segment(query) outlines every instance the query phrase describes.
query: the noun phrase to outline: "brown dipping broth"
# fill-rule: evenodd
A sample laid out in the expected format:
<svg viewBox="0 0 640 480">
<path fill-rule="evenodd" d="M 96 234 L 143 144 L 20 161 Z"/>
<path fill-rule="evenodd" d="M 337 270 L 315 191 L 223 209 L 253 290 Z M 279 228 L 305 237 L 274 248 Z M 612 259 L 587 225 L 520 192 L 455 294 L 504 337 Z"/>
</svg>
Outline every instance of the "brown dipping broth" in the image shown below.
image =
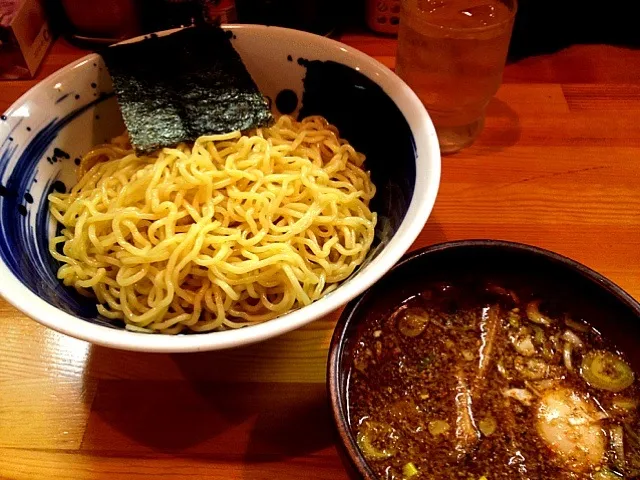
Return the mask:
<svg viewBox="0 0 640 480">
<path fill-rule="evenodd" d="M 379 305 L 359 324 L 350 353 L 350 369 L 347 386 L 349 422 L 360 449 L 374 473 L 381 479 L 590 479 L 597 480 L 635 478 L 640 474 L 640 426 L 636 409 L 640 391 L 626 356 L 594 327 L 606 321 L 607 309 L 595 306 L 585 290 L 572 291 L 532 275 L 524 282 L 522 275 L 505 272 L 489 276 L 453 274 L 437 279 L 427 279 L 398 291 L 387 305 Z M 560 409 L 561 419 L 553 419 Z"/>
</svg>

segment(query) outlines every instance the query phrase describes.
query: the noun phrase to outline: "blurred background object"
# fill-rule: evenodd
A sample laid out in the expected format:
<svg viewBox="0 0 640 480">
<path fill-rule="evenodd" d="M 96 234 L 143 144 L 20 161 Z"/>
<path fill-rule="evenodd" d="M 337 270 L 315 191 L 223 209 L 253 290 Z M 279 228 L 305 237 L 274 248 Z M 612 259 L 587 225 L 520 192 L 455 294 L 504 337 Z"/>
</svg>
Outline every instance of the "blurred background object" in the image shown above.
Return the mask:
<svg viewBox="0 0 640 480">
<path fill-rule="evenodd" d="M 141 33 L 140 18 L 140 4 L 135 0 L 95 0 L 91 2 L 74 0 L 60 0 L 66 26 L 63 30 L 67 36 L 80 43 L 108 44 L 134 36 Z"/>
<path fill-rule="evenodd" d="M 58 29 L 72 43 L 88 48 L 114 43 L 141 34 L 204 22 L 215 23 L 234 23 L 237 19 L 234 0 L 95 0 L 91 3 L 77 0 L 52 0 L 50 7 L 53 16 L 57 19 Z"/>
<path fill-rule="evenodd" d="M 207 21 L 213 23 L 233 23 L 235 19 L 235 0 L 136 0 L 142 13 L 141 27 L 145 33 L 200 23 Z"/>
<path fill-rule="evenodd" d="M 209 23 L 215 23 L 224 24 L 233 23 L 237 22 L 236 4 L 235 0 L 203 0 L 203 16 L 205 21 Z"/>
<path fill-rule="evenodd" d="M 399 19 L 401 4 L 400 0 L 366 0 L 366 22 L 368 27 L 375 32 L 394 35 L 398 33 L 399 23 Z"/>
<path fill-rule="evenodd" d="M 599 2 L 586 2 L 582 0 L 518 0 L 518 9 L 509 54 L 509 61 L 515 61 L 533 55 L 552 53 L 574 44 L 605 44 L 620 45 L 635 48 L 640 47 L 640 31 L 637 27 L 637 22 L 640 15 L 640 2 L 627 0 L 611 0 L 605 3 Z M 368 28 L 374 32 L 395 35 L 398 31 L 397 6 L 400 0 L 366 0 L 360 16 L 365 21 Z"/>
<path fill-rule="evenodd" d="M 202 22 L 239 23 L 255 23 L 295 28 L 323 35 L 338 35 L 341 31 L 360 32 L 367 30 L 387 36 L 395 35 L 398 30 L 400 0 L 93 0 L 46 0 L 53 26 L 70 41 L 94 47 L 101 43 L 111 43 L 134 35 Z M 592 4 L 583 0 L 520 0 L 509 53 L 509 60 L 514 61 L 532 55 L 551 53 L 576 43 L 602 43 L 640 47 L 640 30 L 635 26 L 640 13 L 640 1 L 611 0 L 605 4 Z M 9 3 L 16 0 L 0 0 Z"/>
<path fill-rule="evenodd" d="M 530 56 L 555 52 L 574 44 L 608 44 L 636 48 L 640 46 L 640 30 L 637 25 L 640 14 L 640 2 L 633 0 L 610 0 L 606 2 L 590 2 L 582 0 L 518 0 L 518 8 L 509 53 L 509 61 L 515 61 Z"/>
<path fill-rule="evenodd" d="M 278 26 L 302 30 L 322 35 L 333 35 L 343 26 L 363 25 L 363 15 L 366 0 L 170 0 L 95 0 L 91 3 L 77 0 L 47 0 L 57 28 L 63 36 L 76 45 L 91 48 L 113 43 L 136 35 L 204 22 L 211 23 L 248 23 Z M 390 16 L 386 26 L 398 27 L 394 12 L 400 0 L 387 0 L 390 5 L 388 12 Z"/>
<path fill-rule="evenodd" d="M 340 26 L 347 10 L 348 1 L 326 0 L 237 0 L 238 17 L 239 23 L 254 23 L 292 28 L 306 31 L 322 35 L 330 35 Z"/>
<path fill-rule="evenodd" d="M 0 0 L 0 79 L 12 80 L 31 77 L 35 75 L 37 69 L 45 55 L 52 40 L 48 22 L 42 3 L 38 0 Z"/>
</svg>

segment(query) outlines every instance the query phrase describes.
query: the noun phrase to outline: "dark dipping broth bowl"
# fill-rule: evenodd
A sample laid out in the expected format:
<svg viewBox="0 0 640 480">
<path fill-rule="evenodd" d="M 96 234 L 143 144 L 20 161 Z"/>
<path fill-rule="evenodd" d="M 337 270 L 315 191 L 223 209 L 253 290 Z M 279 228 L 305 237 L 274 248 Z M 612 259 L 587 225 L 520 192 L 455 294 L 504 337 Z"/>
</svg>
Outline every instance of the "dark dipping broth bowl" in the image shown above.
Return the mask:
<svg viewBox="0 0 640 480">
<path fill-rule="evenodd" d="M 594 271 L 572 260 L 549 251 L 521 244 L 489 240 L 469 240 L 435 245 L 408 254 L 374 286 L 346 306 L 338 322 L 331 342 L 328 363 L 328 392 L 339 439 L 339 452 L 352 479 L 440 479 L 459 478 L 479 480 L 512 479 L 594 479 L 639 478 L 634 466 L 636 451 L 627 428 L 638 432 L 638 415 L 635 408 L 603 418 L 601 412 L 630 398 L 638 402 L 640 362 L 640 304 L 618 286 Z M 581 347 L 572 347 L 573 370 L 549 381 L 533 378 L 527 385 L 541 385 L 541 391 L 533 397 L 529 407 L 503 393 L 498 366 L 517 355 L 527 360 L 509 339 L 487 355 L 486 345 L 489 334 L 484 323 L 476 323 L 469 331 L 477 337 L 475 352 L 466 333 L 460 333 L 450 348 L 456 358 L 467 355 L 468 365 L 463 369 L 428 356 L 412 358 L 409 336 L 392 341 L 385 337 L 393 327 L 400 329 L 399 312 L 422 305 L 429 313 L 431 307 L 447 310 L 442 318 L 429 314 L 425 329 L 408 333 L 428 338 L 436 354 L 452 333 L 439 330 L 446 315 L 480 306 L 488 298 L 497 298 L 503 329 L 524 325 L 531 333 L 572 330 L 585 342 Z M 597 469 L 581 467 L 581 462 L 592 460 L 593 449 L 567 456 L 551 449 L 542 437 L 543 402 L 564 401 L 563 394 L 546 394 L 553 391 L 578 391 L 581 381 L 584 386 L 573 399 L 581 405 L 582 398 L 597 408 L 587 413 L 596 417 L 598 443 L 606 449 Z M 372 435 L 404 435 L 403 428 L 421 426 L 425 435 L 437 436 L 445 428 L 431 420 L 451 411 L 447 433 L 455 438 L 439 445 L 413 443 L 413 458 L 388 460 L 396 465 L 382 472 L 380 459 L 369 462 L 358 445 L 359 421 L 368 422 L 375 417 L 399 420 L 392 432 L 378 431 Z M 584 380 L 584 360 L 589 352 L 608 351 L 623 361 L 636 375 L 633 384 L 620 392 L 598 390 Z M 477 408 L 492 409 L 488 398 L 493 402 L 504 398 L 509 411 L 498 408 L 490 411 L 494 421 L 490 428 L 501 441 L 490 438 L 478 424 L 482 412 L 474 411 L 477 435 L 457 452 L 459 427 L 464 431 L 464 422 L 455 416 L 456 407 L 467 400 Z M 542 299 L 538 310 L 557 323 L 548 327 L 528 321 L 528 307 L 517 310 L 518 323 L 510 322 L 509 291 L 517 292 L 520 306 Z M 625 477 L 615 475 L 615 436 L 624 422 Z M 417 379 L 421 368 L 436 368 L 425 376 L 431 384 L 422 396 L 417 381 L 408 385 L 402 379 Z M 365 378 L 389 380 L 381 389 L 362 396 Z M 527 437 L 527 444 L 518 450 L 519 460 L 510 456 L 504 438 L 518 442 Z M 384 350 L 395 346 L 399 362 L 396 372 L 386 371 L 393 362 L 385 361 Z M 358 365 L 367 346 L 373 350 L 366 368 Z M 492 291 L 475 298 L 465 298 L 465 292 L 477 292 L 488 286 Z M 566 367 L 560 346 L 560 361 L 556 357 L 557 372 Z M 478 314 L 481 322 L 492 317 L 489 308 Z M 363 412 L 375 407 L 381 415 L 371 412 L 370 418 L 363 420 Z M 465 389 L 474 393 L 480 388 L 479 402 L 474 396 L 464 397 Z M 511 438 L 503 432 L 509 424 L 516 426 Z M 524 380 L 512 377 L 511 382 L 521 386 Z M 492 359 L 482 367 L 483 353 Z M 461 315 L 460 332 L 464 331 L 465 316 Z M 376 352 L 375 340 L 379 340 L 381 354 Z M 378 454 L 384 449 L 379 444 L 374 448 Z M 481 368 L 488 368 L 484 375 L 478 374 Z M 411 463 L 405 472 L 401 466 Z M 442 303 L 441 298 L 454 298 Z"/>
</svg>

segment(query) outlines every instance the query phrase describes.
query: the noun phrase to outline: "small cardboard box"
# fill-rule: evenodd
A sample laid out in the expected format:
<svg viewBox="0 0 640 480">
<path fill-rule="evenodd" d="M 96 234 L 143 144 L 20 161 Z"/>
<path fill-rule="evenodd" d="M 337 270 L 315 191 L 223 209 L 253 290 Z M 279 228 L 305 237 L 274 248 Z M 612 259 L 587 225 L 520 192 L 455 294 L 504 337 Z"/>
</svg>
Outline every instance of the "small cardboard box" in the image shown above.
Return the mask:
<svg viewBox="0 0 640 480">
<path fill-rule="evenodd" d="M 49 26 L 41 0 L 0 0 L 0 80 L 12 80 L 24 78 L 30 78 L 34 76 L 52 41 Z"/>
</svg>

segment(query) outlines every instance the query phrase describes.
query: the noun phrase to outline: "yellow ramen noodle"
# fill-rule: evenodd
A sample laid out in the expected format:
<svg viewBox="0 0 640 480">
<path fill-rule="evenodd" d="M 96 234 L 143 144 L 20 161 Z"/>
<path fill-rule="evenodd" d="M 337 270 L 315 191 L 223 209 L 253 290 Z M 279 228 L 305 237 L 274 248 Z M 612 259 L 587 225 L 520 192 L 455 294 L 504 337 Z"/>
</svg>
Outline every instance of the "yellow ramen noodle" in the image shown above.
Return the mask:
<svg viewBox="0 0 640 480">
<path fill-rule="evenodd" d="M 273 127 L 256 130 L 245 136 L 239 132 L 199 137 L 193 144 L 161 149 L 151 155 L 137 155 L 123 137 L 89 151 L 79 167 L 79 182 L 68 194 L 49 194 L 51 215 L 63 226 L 62 233 L 50 240 L 50 254 L 61 263 L 57 277 L 86 296 L 96 296 L 99 313 L 111 319 L 122 319 L 131 330 L 176 333 L 186 330 L 198 332 L 235 328 L 264 321 L 308 304 L 337 288 L 363 261 L 372 244 L 377 216 L 367 207 L 376 190 L 363 166 L 364 156 L 339 137 L 338 131 L 322 117 L 309 117 L 299 122 L 283 115 Z"/>
</svg>

